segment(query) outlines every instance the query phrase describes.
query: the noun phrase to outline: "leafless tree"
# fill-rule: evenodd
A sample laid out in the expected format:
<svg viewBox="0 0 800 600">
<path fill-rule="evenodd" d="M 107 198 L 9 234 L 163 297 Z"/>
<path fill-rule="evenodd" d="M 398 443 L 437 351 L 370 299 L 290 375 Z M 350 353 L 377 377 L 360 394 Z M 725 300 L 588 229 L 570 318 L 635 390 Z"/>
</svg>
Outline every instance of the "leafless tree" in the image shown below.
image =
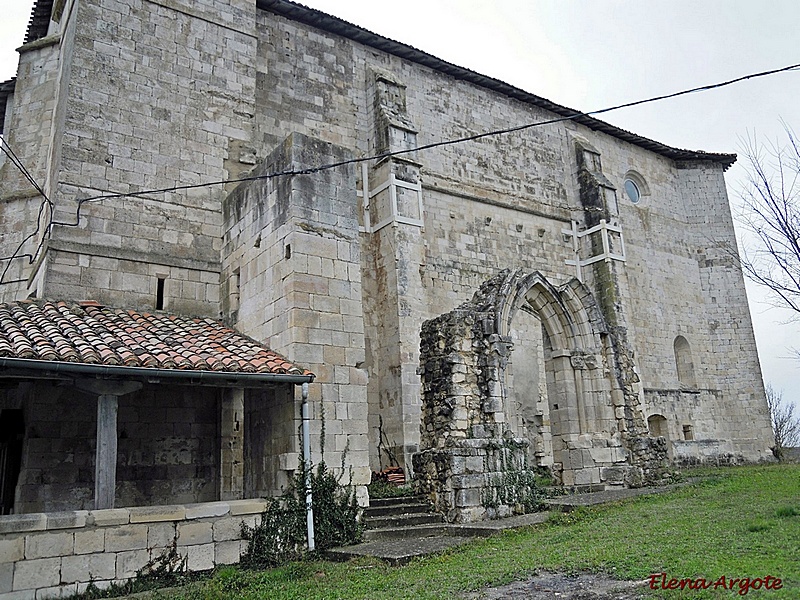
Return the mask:
<svg viewBox="0 0 800 600">
<path fill-rule="evenodd" d="M 785 458 L 785 449 L 800 445 L 800 418 L 794 415 L 794 404 L 782 402 L 782 392 L 776 392 L 769 383 L 766 387 L 766 396 L 773 430 L 775 437 L 774 455 L 780 461 Z"/>
<path fill-rule="evenodd" d="M 790 127 L 784 125 L 787 141 L 784 145 L 779 143 L 759 144 L 749 136 L 743 143 L 744 149 L 743 153 L 748 167 L 748 182 L 742 193 L 743 209 L 741 217 L 744 224 L 755 236 L 755 246 L 745 246 L 741 261 L 743 270 L 748 277 L 770 289 L 780 302 L 800 314 L 800 144 Z"/>
</svg>

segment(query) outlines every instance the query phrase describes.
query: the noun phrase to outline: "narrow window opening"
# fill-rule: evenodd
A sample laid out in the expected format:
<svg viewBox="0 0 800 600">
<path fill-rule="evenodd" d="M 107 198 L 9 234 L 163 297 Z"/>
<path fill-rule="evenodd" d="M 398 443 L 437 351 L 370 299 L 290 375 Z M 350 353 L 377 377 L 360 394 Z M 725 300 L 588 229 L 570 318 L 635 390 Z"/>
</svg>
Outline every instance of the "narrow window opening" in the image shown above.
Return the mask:
<svg viewBox="0 0 800 600">
<path fill-rule="evenodd" d="M 690 425 L 684 425 L 683 427 L 683 431 L 684 439 L 688 441 L 693 440 L 694 440 L 693 427 Z"/>
<path fill-rule="evenodd" d="M 290 260 L 292 251 L 291 248 L 291 244 L 286 244 L 285 247 L 285 258 Z"/>
<path fill-rule="evenodd" d="M 676 367 L 678 378 L 681 388 L 686 389 L 697 389 L 697 384 L 694 367 L 689 342 L 682 336 L 677 336 L 673 344 Z"/>
<path fill-rule="evenodd" d="M 158 277 L 157 282 L 156 303 L 155 310 L 164 310 L 164 301 L 165 281 L 165 277 Z"/>
<path fill-rule="evenodd" d="M 229 290 L 229 300 L 230 310 L 233 312 L 239 310 L 240 296 L 240 272 L 237 268 L 231 275 Z"/>
</svg>

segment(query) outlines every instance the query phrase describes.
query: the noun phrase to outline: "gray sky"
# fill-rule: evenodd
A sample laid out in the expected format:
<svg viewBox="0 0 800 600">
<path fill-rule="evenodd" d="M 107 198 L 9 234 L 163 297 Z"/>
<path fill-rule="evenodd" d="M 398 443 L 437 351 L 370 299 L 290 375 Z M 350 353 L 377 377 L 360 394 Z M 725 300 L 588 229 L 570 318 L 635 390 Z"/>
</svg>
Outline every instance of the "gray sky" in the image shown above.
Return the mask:
<svg viewBox="0 0 800 600">
<path fill-rule="evenodd" d="M 401 4 L 368 0 L 308 0 L 304 3 L 457 64 L 507 82 L 568 107 L 587 111 L 726 80 L 752 73 L 800 63 L 799 3 L 795 0 L 773 0 L 768 3 L 739 0 L 461 0 L 404 0 Z M 630 131 L 679 148 L 742 153 L 741 139 L 749 135 L 768 142 L 782 139 L 781 119 L 800 132 L 800 70 L 740 83 L 724 88 L 604 114 L 601 119 Z M 789 311 L 771 308 L 760 288 L 747 286 L 765 382 L 784 392 L 784 398 L 800 404 L 800 360 L 791 358 L 791 347 L 800 348 L 800 324 Z M 7 1 L 0 24 L 0 82 L 15 75 L 17 55 L 14 51 L 24 37 L 32 0 Z M 743 159 L 725 174 L 734 211 L 747 173 Z"/>
</svg>

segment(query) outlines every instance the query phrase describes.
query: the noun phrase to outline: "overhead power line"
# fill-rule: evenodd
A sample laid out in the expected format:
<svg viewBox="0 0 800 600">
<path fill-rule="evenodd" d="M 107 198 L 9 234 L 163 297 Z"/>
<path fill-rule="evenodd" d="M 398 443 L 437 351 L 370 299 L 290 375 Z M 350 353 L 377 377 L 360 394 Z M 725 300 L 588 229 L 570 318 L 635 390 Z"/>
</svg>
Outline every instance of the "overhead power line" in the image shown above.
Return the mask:
<svg viewBox="0 0 800 600">
<path fill-rule="evenodd" d="M 351 159 L 298 170 L 290 170 L 232 179 L 140 191 L 133 194 L 109 191 L 108 193 L 82 199 L 78 203 L 83 203 L 106 199 L 182 191 L 220 185 L 267 179 L 278 177 L 310 174 L 347 165 L 397 156 L 416 152 L 525 130 L 533 128 L 600 114 L 644 104 L 723 87 L 747 80 L 799 69 L 800 63 L 776 69 L 750 74 L 721 82 L 688 89 L 664 95 L 652 97 L 587 112 L 577 112 L 573 114 L 544 121 L 529 123 L 513 127 L 485 132 L 468 136 L 435 142 L 411 148 Z"/>
<path fill-rule="evenodd" d="M 800 62 L 781 68 L 753 73 L 717 83 L 705 85 L 668 94 L 646 98 L 592 111 L 580 112 L 547 120 L 440 141 L 405 149 L 329 163 L 302 169 L 295 169 L 238 178 L 152 189 L 135 192 L 118 192 L 111 190 L 101 190 L 102 194 L 79 199 L 74 223 L 58 222 L 54 221 L 53 204 L 20 161 L 15 158 L 11 160 L 23 173 L 31 184 L 45 198 L 39 212 L 40 218 L 45 203 L 51 208 L 50 213 L 43 237 L 33 255 L 19 253 L 25 243 L 39 232 L 41 226 L 39 222 L 34 233 L 26 237 L 10 257 L 0 257 L 0 260 L 9 260 L 0 277 L 1 285 L 13 258 L 29 257 L 29 264 L 33 262 L 43 246 L 47 234 L 54 225 L 75 227 L 80 224 L 82 205 L 92 202 L 121 198 L 128 198 L 198 189 L 229 184 L 271 179 L 284 176 L 308 175 L 348 165 L 387 158 L 522 131 L 529 129 L 606 113 L 617 110 L 719 88 L 747 80 L 800 69 Z M 13 153 L 4 141 L 3 150 L 10 158 Z"/>
</svg>

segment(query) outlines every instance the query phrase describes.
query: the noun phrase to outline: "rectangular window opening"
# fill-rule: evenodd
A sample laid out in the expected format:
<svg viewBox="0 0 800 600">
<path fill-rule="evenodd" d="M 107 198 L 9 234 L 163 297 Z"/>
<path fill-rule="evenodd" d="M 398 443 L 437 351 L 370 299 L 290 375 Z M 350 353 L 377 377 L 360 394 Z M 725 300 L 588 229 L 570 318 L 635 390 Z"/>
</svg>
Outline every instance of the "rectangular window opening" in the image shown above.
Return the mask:
<svg viewBox="0 0 800 600">
<path fill-rule="evenodd" d="M 165 280 L 166 278 L 162 277 L 158 277 L 157 281 L 156 304 L 155 306 L 156 310 L 164 310 L 164 302 Z"/>
</svg>

